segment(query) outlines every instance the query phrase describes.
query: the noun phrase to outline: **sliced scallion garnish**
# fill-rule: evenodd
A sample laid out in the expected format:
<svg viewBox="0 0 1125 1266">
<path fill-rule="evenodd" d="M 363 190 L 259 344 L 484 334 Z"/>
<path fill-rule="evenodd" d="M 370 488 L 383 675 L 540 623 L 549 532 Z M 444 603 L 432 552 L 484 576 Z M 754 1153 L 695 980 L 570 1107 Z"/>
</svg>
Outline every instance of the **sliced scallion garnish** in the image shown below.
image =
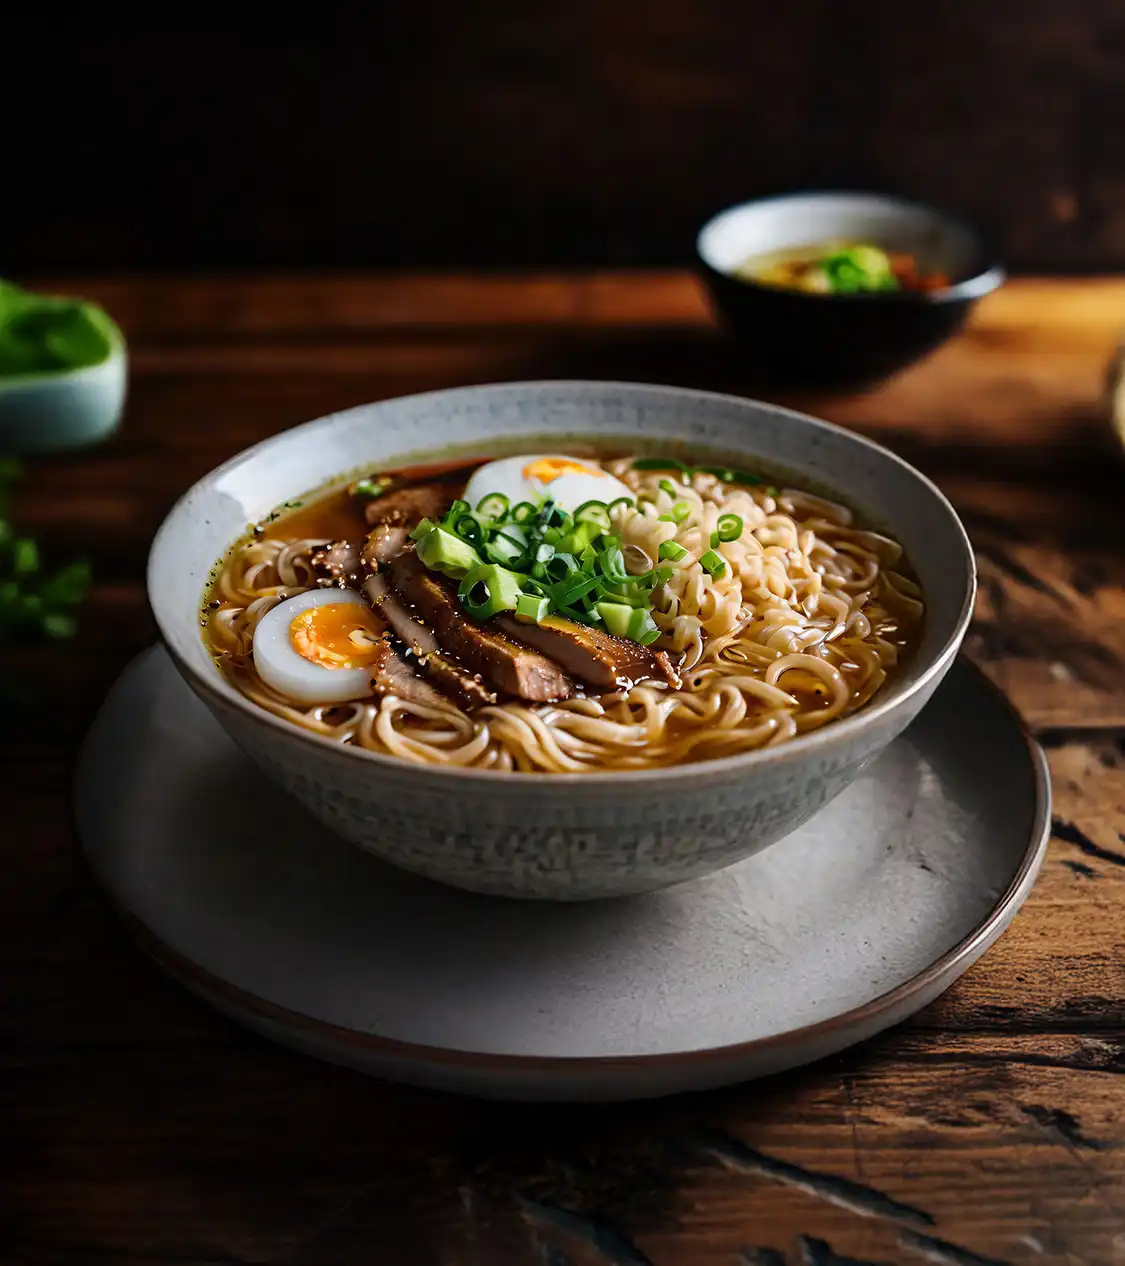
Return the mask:
<svg viewBox="0 0 1125 1266">
<path fill-rule="evenodd" d="M 602 532 L 608 532 L 611 526 L 609 507 L 603 502 L 596 500 L 589 500 L 581 505 L 574 511 L 573 518 L 577 524 L 591 524 L 600 528 Z"/>
<path fill-rule="evenodd" d="M 648 644 L 660 636 L 660 631 L 654 620 L 650 611 L 646 609 L 633 611 L 630 620 L 626 636 L 644 645 Z"/>
<path fill-rule="evenodd" d="M 545 618 L 550 609 L 550 599 L 544 596 L 522 593 L 517 600 L 515 611 L 515 619 L 525 622 L 539 624 Z"/>
<path fill-rule="evenodd" d="M 461 582 L 458 592 L 461 603 L 473 618 L 484 620 L 506 610 L 515 610 L 522 592 L 518 575 L 494 564 L 482 564 L 467 572 Z"/>
<path fill-rule="evenodd" d="M 691 469 L 677 459 L 669 457 L 653 457 L 651 458 L 639 458 L 632 463 L 633 469 L 641 471 L 649 471 L 675 469 L 685 472 Z"/>
<path fill-rule="evenodd" d="M 673 540 L 669 540 L 664 542 L 660 545 L 658 555 L 660 560 L 678 561 L 688 554 L 688 550 L 684 546 Z"/>
<path fill-rule="evenodd" d="M 385 478 L 363 478 L 356 482 L 351 489 L 352 495 L 363 499 L 370 500 L 376 499 L 384 495 L 390 485 L 390 480 Z"/>
<path fill-rule="evenodd" d="M 744 526 L 742 518 L 736 514 L 729 513 L 719 516 L 716 527 L 716 533 L 719 542 L 725 543 L 740 539 Z"/>
<path fill-rule="evenodd" d="M 700 565 L 714 578 L 718 578 L 724 575 L 727 569 L 726 560 L 713 549 L 709 549 L 700 558 Z"/>
<path fill-rule="evenodd" d="M 491 493 L 481 498 L 476 509 L 477 515 L 490 520 L 500 520 L 509 508 L 509 498 L 501 493 Z"/>
<path fill-rule="evenodd" d="M 618 628 L 633 629 L 637 640 L 649 641 L 659 635 L 649 613 L 653 591 L 676 573 L 667 561 L 682 559 L 688 551 L 674 542 L 658 556 L 661 565 L 634 576 L 626 569 L 620 536 L 613 531 L 611 511 L 640 506 L 641 498 L 621 497 L 608 504 L 592 498 L 569 513 L 550 497 L 511 505 L 507 497 L 498 493 L 482 497 L 474 510 L 462 499 L 455 500 L 439 522 L 425 521 L 412 531 L 420 562 L 459 581 L 459 602 L 474 618 L 487 619 L 501 611 L 519 611 L 521 619 L 540 621 L 551 612 L 595 627 L 606 626 L 598 607 L 609 604 L 610 618 Z M 692 512 L 689 502 L 674 500 L 678 487 L 670 480 L 662 480 L 662 490 L 673 498 L 670 519 L 679 524 Z M 630 613 L 626 623 L 620 611 Z M 679 463 L 671 469 L 686 471 Z"/>
<path fill-rule="evenodd" d="M 725 466 L 701 466 L 696 468 L 699 472 L 712 474 L 722 482 L 751 486 L 759 485 L 763 482 L 762 478 L 756 475 Z"/>
</svg>

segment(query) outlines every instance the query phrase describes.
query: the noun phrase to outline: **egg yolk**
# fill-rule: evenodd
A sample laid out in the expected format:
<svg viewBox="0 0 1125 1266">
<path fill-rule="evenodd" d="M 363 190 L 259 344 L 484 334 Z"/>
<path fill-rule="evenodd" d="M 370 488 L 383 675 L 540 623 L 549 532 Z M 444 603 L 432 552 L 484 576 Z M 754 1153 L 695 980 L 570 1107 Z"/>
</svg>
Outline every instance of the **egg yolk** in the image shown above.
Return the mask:
<svg viewBox="0 0 1125 1266">
<path fill-rule="evenodd" d="M 373 662 L 379 651 L 379 640 L 382 629 L 373 613 L 354 603 L 327 603 L 303 610 L 291 621 L 289 632 L 291 645 L 296 652 L 312 663 L 331 669 L 351 669 L 362 668 Z"/>
<path fill-rule="evenodd" d="M 547 485 L 565 474 L 574 473 L 604 477 L 606 472 L 570 459 L 562 458 L 543 458 L 531 463 L 523 469 L 523 478 L 532 479 Z"/>
</svg>

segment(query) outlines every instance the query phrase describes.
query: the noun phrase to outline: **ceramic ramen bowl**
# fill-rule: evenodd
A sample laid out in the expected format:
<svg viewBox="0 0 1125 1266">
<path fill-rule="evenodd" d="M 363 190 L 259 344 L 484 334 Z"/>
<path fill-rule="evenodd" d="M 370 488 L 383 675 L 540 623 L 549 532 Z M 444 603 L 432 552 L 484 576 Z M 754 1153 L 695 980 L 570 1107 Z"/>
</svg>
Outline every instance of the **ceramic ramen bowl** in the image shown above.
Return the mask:
<svg viewBox="0 0 1125 1266">
<path fill-rule="evenodd" d="M 156 621 L 179 672 L 255 764 L 332 831 L 391 863 L 454 886 L 511 897 L 567 900 L 621 896 L 660 889 L 720 870 L 781 840 L 835 797 L 916 716 L 952 665 L 970 617 L 975 587 L 974 560 L 964 531 L 949 503 L 929 481 L 893 454 L 845 430 L 777 407 L 733 397 L 651 386 L 573 381 L 511 384 L 450 390 L 366 405 L 288 430 L 233 458 L 193 486 L 168 515 L 151 547 L 147 585 Z M 924 589 L 926 613 L 921 643 L 895 677 L 860 712 L 773 749 L 692 764 L 625 772 L 526 774 L 427 767 L 332 742 L 271 715 L 242 696 L 216 669 L 201 637 L 199 609 L 215 561 L 256 521 L 282 502 L 356 469 L 400 466 L 434 452 L 524 451 L 552 435 L 560 444 L 585 438 L 653 453 L 671 442 L 742 458 L 801 483 L 835 492 L 874 525 L 901 541 Z"/>
</svg>

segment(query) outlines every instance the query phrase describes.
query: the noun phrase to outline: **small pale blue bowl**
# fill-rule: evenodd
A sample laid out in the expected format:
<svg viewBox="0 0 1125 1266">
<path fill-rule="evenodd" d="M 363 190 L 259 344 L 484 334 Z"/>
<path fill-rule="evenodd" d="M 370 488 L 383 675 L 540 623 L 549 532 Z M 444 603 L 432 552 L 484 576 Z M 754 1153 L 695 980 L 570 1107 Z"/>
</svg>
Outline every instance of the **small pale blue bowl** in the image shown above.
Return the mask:
<svg viewBox="0 0 1125 1266">
<path fill-rule="evenodd" d="M 126 396 L 127 358 L 124 337 L 115 329 L 108 358 L 92 366 L 0 378 L 0 455 L 29 455 L 85 446 L 107 438 L 118 429 Z"/>
</svg>

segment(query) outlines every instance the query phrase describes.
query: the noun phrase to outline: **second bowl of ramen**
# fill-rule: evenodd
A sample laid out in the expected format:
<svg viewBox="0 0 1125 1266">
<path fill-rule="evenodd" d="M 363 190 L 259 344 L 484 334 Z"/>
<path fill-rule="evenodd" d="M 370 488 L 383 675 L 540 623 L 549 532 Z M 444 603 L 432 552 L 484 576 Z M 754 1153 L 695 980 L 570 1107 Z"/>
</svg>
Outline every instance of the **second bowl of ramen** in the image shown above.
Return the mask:
<svg viewBox="0 0 1125 1266">
<path fill-rule="evenodd" d="M 167 517 L 150 554 L 149 592 L 159 626 L 180 672 L 256 764 L 339 835 L 406 869 L 471 890 L 524 898 L 585 899 L 650 891 L 717 871 L 777 842 L 828 802 L 917 714 L 953 661 L 972 611 L 973 558 L 958 518 L 933 484 L 884 449 L 826 423 L 748 400 L 657 387 L 566 382 L 459 389 L 361 407 L 290 430 L 235 458 L 196 484 Z"/>
<path fill-rule="evenodd" d="M 953 216 L 929 206 L 879 194 L 825 191 L 760 199 L 727 208 L 711 218 L 700 230 L 696 244 L 701 276 L 726 327 L 741 340 L 741 357 L 767 378 L 789 384 L 846 387 L 868 384 L 906 367 L 945 341 L 960 328 L 976 302 L 1002 284 L 1006 274 L 976 231 Z"/>
</svg>

